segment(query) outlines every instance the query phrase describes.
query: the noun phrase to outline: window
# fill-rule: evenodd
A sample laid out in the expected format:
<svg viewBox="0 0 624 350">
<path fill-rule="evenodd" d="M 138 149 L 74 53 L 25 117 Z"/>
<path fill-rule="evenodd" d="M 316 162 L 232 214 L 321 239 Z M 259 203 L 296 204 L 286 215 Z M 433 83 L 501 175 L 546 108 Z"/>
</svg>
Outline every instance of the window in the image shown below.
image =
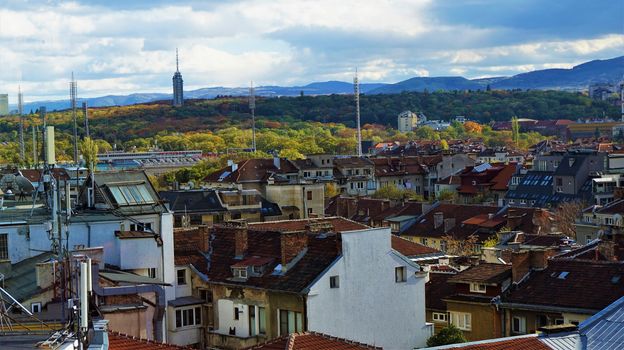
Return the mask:
<svg viewBox="0 0 624 350">
<path fill-rule="evenodd" d="M 339 276 L 330 276 L 330 288 L 339 288 Z"/>
<path fill-rule="evenodd" d="M 196 326 L 201 325 L 201 307 L 193 307 L 195 308 L 176 309 L 176 328 L 191 326 Z"/>
<path fill-rule="evenodd" d="M 148 268 L 148 277 L 152 278 L 156 278 L 156 268 Z"/>
<path fill-rule="evenodd" d="M 211 290 L 207 290 L 203 289 L 199 291 L 200 297 L 206 304 L 211 304 L 213 301 L 213 294 Z"/>
<path fill-rule="evenodd" d="M 0 235 L 0 260 L 9 260 L 8 247 L 8 234 L 4 233 Z"/>
<path fill-rule="evenodd" d="M 562 182 L 562 178 L 558 177 L 557 179 L 556 177 L 556 186 L 562 186 L 563 180 Z"/>
<path fill-rule="evenodd" d="M 180 285 L 186 285 L 186 273 L 185 269 L 180 269 L 178 270 L 177 271 L 177 284 Z"/>
<path fill-rule="evenodd" d="M 234 268 L 233 271 L 233 276 L 236 278 L 241 278 L 245 279 L 248 277 L 247 274 L 247 269 L 245 268 Z"/>
<path fill-rule="evenodd" d="M 428 245 L 428 241 L 427 238 L 421 238 L 421 244 L 426 246 Z"/>
<path fill-rule="evenodd" d="M 119 205 L 126 205 L 145 204 L 154 203 L 155 201 L 147 189 L 146 185 L 143 183 L 132 185 L 113 185 L 107 186 L 112 195 L 115 202 Z"/>
<path fill-rule="evenodd" d="M 249 328 L 250 336 L 254 336 L 257 335 L 256 328 L 256 320 L 255 307 L 254 305 L 250 305 L 248 306 L 249 314 Z"/>
<path fill-rule="evenodd" d="M 514 316 L 512 320 L 512 332 L 516 334 L 526 334 L 526 318 L 524 317 Z"/>
<path fill-rule="evenodd" d="M 133 223 L 129 225 L 130 231 L 136 232 L 140 232 L 143 231 L 148 232 L 152 230 L 152 223 Z"/>
<path fill-rule="evenodd" d="M 278 317 L 279 315 L 279 335 L 284 335 L 296 332 L 302 332 L 303 330 L 302 313 L 286 310 L 279 310 Z"/>
<path fill-rule="evenodd" d="M 239 317 L 240 311 L 238 307 L 234 307 L 234 320 L 239 320 Z"/>
<path fill-rule="evenodd" d="M 307 191 L 307 200 L 310 201 L 314 198 L 313 197 L 312 191 Z"/>
<path fill-rule="evenodd" d="M 457 327 L 462 330 L 470 331 L 471 329 L 471 314 L 469 313 L 454 312 L 450 312 L 450 318 L 451 324 L 455 325 Z"/>
<path fill-rule="evenodd" d="M 536 318 L 536 328 L 540 328 L 546 326 L 548 326 L 548 317 L 544 315 L 538 315 Z"/>
<path fill-rule="evenodd" d="M 405 266 L 395 267 L 395 282 L 398 283 L 405 282 L 407 279 L 407 271 Z"/>
<path fill-rule="evenodd" d="M 434 312 L 432 313 L 433 321 L 436 322 L 447 322 L 447 314 L 445 313 L 440 313 Z"/>
<path fill-rule="evenodd" d="M 481 293 L 486 293 L 486 286 L 485 284 L 477 283 L 470 283 L 470 292 Z"/>
<path fill-rule="evenodd" d="M 258 307 L 258 330 L 259 334 L 266 334 L 266 312 L 264 307 Z"/>
<path fill-rule="evenodd" d="M 313 214 L 313 208 L 308 208 L 307 211 L 308 216 L 309 215 Z"/>
<path fill-rule="evenodd" d="M 564 323 L 564 319 L 555 319 L 554 324 L 557 325 L 563 325 Z"/>
<path fill-rule="evenodd" d="M 33 302 L 35 303 L 31 303 L 31 312 L 34 313 L 39 313 L 41 312 L 42 304 L 39 302 Z"/>
</svg>

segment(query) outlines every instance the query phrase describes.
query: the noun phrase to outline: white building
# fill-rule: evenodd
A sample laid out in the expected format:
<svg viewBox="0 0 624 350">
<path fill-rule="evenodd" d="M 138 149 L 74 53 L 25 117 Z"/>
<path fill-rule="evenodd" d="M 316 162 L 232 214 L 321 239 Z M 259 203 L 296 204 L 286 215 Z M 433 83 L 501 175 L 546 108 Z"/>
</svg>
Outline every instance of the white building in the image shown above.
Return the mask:
<svg viewBox="0 0 624 350">
<path fill-rule="evenodd" d="M 121 172 L 117 173 L 97 173 L 95 184 L 91 189 L 88 182 L 81 193 L 79 204 L 73 211 L 66 224 L 61 225 L 62 238 L 60 244 L 70 250 L 84 252 L 96 247 L 103 252 L 102 266 L 107 265 L 115 267 L 119 270 L 133 275 L 155 279 L 162 287 L 166 302 L 175 299 L 174 281 L 175 277 L 173 242 L 173 215 L 161 204 L 158 196 L 144 172 Z M 41 253 L 53 250 L 51 237 L 58 237 L 57 227 L 52 218 L 50 209 L 45 208 L 41 203 L 24 205 L 22 200 L 11 204 L 4 201 L 4 205 L 15 205 L 0 211 L 0 260 L 7 260 L 13 265 L 30 258 L 38 257 Z M 166 327 L 168 317 L 166 314 L 156 320 L 156 339 L 167 340 Z M 155 334 L 151 330 L 152 319 L 150 317 L 147 337 L 153 339 Z"/>
<path fill-rule="evenodd" d="M 427 338 L 432 335 L 432 327 L 425 322 L 425 286 L 427 273 L 421 271 L 420 267 L 393 249 L 391 245 L 391 234 L 389 228 L 375 228 L 362 230 L 342 232 L 342 255 L 310 285 L 307 298 L 308 330 L 314 331 L 373 345 L 380 346 L 386 349 L 409 349 L 425 346 Z"/>
<path fill-rule="evenodd" d="M 401 132 L 409 132 L 411 131 L 417 126 L 418 122 L 418 118 L 417 114 L 410 111 L 403 111 L 405 112 L 401 112 L 398 116 L 398 130 Z"/>
</svg>

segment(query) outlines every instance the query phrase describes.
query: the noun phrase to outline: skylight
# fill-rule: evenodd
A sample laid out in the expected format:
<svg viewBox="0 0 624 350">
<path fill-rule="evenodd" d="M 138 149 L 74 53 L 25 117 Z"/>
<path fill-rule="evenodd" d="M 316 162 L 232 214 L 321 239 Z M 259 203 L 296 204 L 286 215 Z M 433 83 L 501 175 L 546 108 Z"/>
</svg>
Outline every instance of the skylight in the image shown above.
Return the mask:
<svg viewBox="0 0 624 350">
<path fill-rule="evenodd" d="M 570 272 L 564 271 L 560 273 L 557 278 L 560 279 L 565 280 L 569 273 Z"/>
<path fill-rule="evenodd" d="M 155 201 L 149 192 L 144 184 L 134 184 L 132 185 L 112 185 L 108 187 L 115 201 L 119 205 L 130 205 L 143 204 L 154 203 Z"/>
</svg>

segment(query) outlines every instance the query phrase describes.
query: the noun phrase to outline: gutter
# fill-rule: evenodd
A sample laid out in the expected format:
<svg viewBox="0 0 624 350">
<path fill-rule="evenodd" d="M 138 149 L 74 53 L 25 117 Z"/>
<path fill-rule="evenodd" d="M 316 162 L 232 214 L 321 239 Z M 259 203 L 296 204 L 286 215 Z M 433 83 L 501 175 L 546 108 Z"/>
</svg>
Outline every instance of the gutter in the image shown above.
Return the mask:
<svg viewBox="0 0 624 350">
<path fill-rule="evenodd" d="M 589 309 L 583 308 L 567 307 L 563 307 L 543 305 L 524 304 L 518 303 L 502 302 L 499 304 L 501 308 L 510 309 L 518 309 L 530 311 L 554 312 L 561 313 L 573 313 L 593 315 L 600 311 L 600 310 Z"/>
<path fill-rule="evenodd" d="M 164 288 L 159 285 L 144 284 L 129 286 L 105 287 L 101 287 L 99 283 L 99 266 L 96 264 L 92 266 L 92 284 L 95 294 L 102 296 L 110 296 L 127 295 L 143 293 L 156 293 L 157 305 L 153 321 L 155 337 L 156 341 L 163 342 L 163 329 L 162 322 L 165 313 L 165 309 L 167 305 Z"/>
</svg>

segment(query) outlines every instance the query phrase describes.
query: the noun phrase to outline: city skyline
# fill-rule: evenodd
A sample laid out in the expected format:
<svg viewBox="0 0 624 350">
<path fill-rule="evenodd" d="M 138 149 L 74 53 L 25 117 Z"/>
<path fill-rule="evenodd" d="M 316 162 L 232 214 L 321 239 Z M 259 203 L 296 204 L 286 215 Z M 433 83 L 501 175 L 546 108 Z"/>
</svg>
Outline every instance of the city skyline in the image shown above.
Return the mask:
<svg viewBox="0 0 624 350">
<path fill-rule="evenodd" d="M 589 4 L 579 1 L 559 5 L 534 1 L 515 1 L 502 4 L 492 1 L 468 1 L 460 3 L 445 1 L 391 1 L 378 4 L 355 2 L 286 2 L 238 1 L 225 3 L 192 1 L 172 2 L 164 1 L 148 2 L 138 1 L 128 5 L 121 1 L 36 2 L 26 3 L 11 0 L 0 12 L 0 43 L 7 49 L 0 53 L 0 85 L 4 86 L 3 93 L 16 94 L 18 85 L 22 86 L 26 101 L 67 98 L 67 83 L 73 70 L 79 83 L 79 97 L 140 92 L 165 92 L 170 90 L 172 68 L 175 64 L 174 50 L 178 46 L 184 63 L 185 87 L 189 90 L 211 86 L 246 86 L 251 79 L 262 85 L 292 85 L 331 80 L 349 81 L 358 66 L 362 82 L 395 82 L 416 76 L 445 76 L 460 75 L 469 78 L 510 75 L 543 68 L 568 68 L 588 60 L 612 58 L 624 52 L 624 3 L 607 1 Z"/>
</svg>

